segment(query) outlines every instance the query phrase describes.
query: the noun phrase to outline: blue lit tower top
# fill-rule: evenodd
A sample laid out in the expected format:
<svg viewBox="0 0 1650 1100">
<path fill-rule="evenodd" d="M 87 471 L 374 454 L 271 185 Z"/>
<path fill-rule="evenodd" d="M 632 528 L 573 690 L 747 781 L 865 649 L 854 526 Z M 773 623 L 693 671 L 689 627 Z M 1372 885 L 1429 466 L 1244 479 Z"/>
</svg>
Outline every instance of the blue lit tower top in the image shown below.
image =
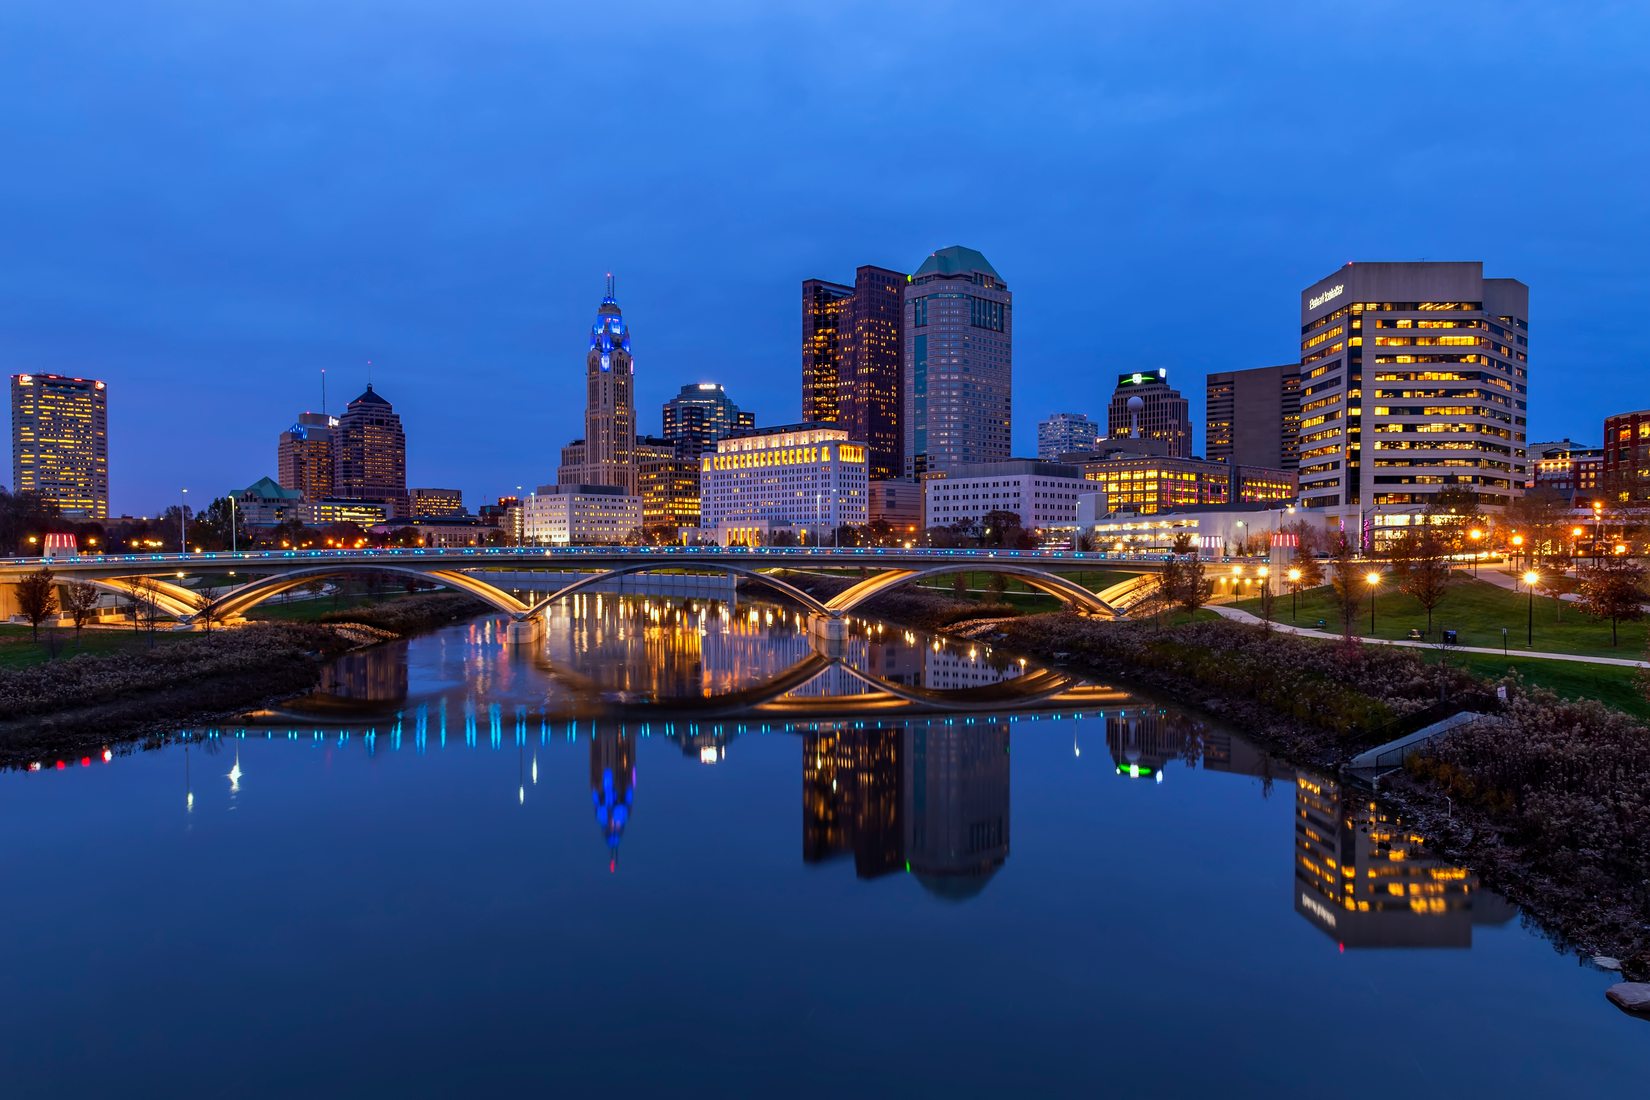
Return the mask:
<svg viewBox="0 0 1650 1100">
<path fill-rule="evenodd" d="M 599 369 L 605 372 L 612 369 L 616 351 L 624 353 L 620 360 L 622 368 L 633 373 L 633 361 L 630 356 L 630 336 L 620 308 L 614 296 L 614 279 L 610 273 L 607 277 L 606 291 L 591 331 L 590 350 L 598 356 Z"/>
</svg>

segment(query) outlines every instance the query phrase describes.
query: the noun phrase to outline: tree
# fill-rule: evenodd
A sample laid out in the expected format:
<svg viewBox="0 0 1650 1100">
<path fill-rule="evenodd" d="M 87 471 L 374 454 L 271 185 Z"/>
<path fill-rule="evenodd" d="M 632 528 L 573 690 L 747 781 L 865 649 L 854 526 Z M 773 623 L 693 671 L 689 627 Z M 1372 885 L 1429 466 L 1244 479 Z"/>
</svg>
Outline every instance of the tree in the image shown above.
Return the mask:
<svg viewBox="0 0 1650 1100">
<path fill-rule="evenodd" d="M 1363 592 L 1362 579 L 1351 540 L 1342 532 L 1336 538 L 1331 551 L 1331 583 L 1345 638 L 1350 639 L 1352 635 L 1352 626 L 1358 615 Z"/>
<path fill-rule="evenodd" d="M 1175 595 L 1176 602 L 1189 618 L 1193 618 L 1198 610 L 1209 601 L 1213 594 L 1213 581 L 1206 576 L 1202 560 L 1195 554 L 1184 559 L 1180 572 L 1179 581 Z"/>
<path fill-rule="evenodd" d="M 1265 576 L 1261 578 L 1261 585 L 1258 595 L 1259 604 L 1263 625 L 1263 632 L 1269 632 L 1271 626 L 1277 593 L 1274 589 L 1270 572 Z"/>
<path fill-rule="evenodd" d="M 199 514 L 191 528 L 192 545 L 199 545 L 208 550 L 228 550 L 232 547 L 246 548 L 251 545 L 244 515 L 240 507 L 231 503 L 230 498 L 226 496 L 214 499 L 204 511 Z"/>
<path fill-rule="evenodd" d="M 1393 560 L 1399 588 L 1417 601 L 1427 612 L 1427 634 L 1431 634 L 1434 611 L 1445 597 L 1452 573 L 1444 539 L 1434 524 L 1424 517 L 1423 524 L 1408 529 L 1394 545 Z"/>
<path fill-rule="evenodd" d="M 38 641 L 40 624 L 53 615 L 58 610 L 54 576 L 46 566 L 23 576 L 16 584 L 16 597 L 20 613 L 30 622 L 32 639 Z"/>
<path fill-rule="evenodd" d="M 82 628 L 92 616 L 99 598 L 99 590 L 92 584 L 82 581 L 76 581 L 65 586 L 62 595 L 62 604 L 64 612 L 71 618 L 75 631 L 75 640 L 78 648 Z"/>
<path fill-rule="evenodd" d="M 1298 587 L 1308 589 L 1318 587 L 1324 583 L 1323 569 L 1312 550 L 1303 542 L 1298 542 L 1290 565 L 1299 572 Z"/>
<path fill-rule="evenodd" d="M 218 620 L 219 614 L 215 604 L 219 594 L 219 589 L 215 584 L 205 583 L 195 590 L 202 600 L 202 604 L 193 617 L 195 621 L 200 623 L 206 633 L 210 633 L 214 622 Z"/>
<path fill-rule="evenodd" d="M 9 556 L 39 552 L 38 546 L 31 549 L 25 541 L 29 536 L 42 537 L 57 519 L 57 506 L 46 501 L 37 494 L 30 492 L 11 493 L 0 487 L 0 555 Z"/>
<path fill-rule="evenodd" d="M 133 596 L 135 621 L 149 635 L 148 644 L 154 646 L 154 634 L 159 622 L 165 616 L 161 604 L 159 583 L 152 577 L 138 577 L 133 580 Z"/>
<path fill-rule="evenodd" d="M 1625 621 L 1636 621 L 1644 617 L 1644 599 L 1645 567 L 1626 557 L 1613 556 L 1603 558 L 1595 565 L 1580 570 L 1579 603 L 1583 611 L 1594 619 L 1610 621 L 1612 629 L 1612 646 L 1619 645 L 1618 624 Z"/>
<path fill-rule="evenodd" d="M 983 546 L 1019 546 L 1024 536 L 1020 516 L 1014 512 L 1003 510 L 992 510 L 985 515 L 981 521 L 982 530 L 981 535 Z"/>
<path fill-rule="evenodd" d="M 1171 543 L 1171 554 L 1179 556 L 1191 554 L 1194 550 L 1193 538 L 1189 532 L 1181 531 L 1176 534 Z"/>
<path fill-rule="evenodd" d="M 1549 489 L 1541 488 L 1528 491 L 1510 502 L 1505 511 L 1503 521 L 1509 530 L 1523 535 L 1527 568 L 1534 568 L 1544 558 L 1561 556 L 1568 546 L 1572 512 L 1570 501 Z"/>
<path fill-rule="evenodd" d="M 989 593 L 993 602 L 998 603 L 1003 602 L 1006 591 L 1006 579 L 1003 573 L 993 571 L 988 574 L 987 583 Z"/>
</svg>

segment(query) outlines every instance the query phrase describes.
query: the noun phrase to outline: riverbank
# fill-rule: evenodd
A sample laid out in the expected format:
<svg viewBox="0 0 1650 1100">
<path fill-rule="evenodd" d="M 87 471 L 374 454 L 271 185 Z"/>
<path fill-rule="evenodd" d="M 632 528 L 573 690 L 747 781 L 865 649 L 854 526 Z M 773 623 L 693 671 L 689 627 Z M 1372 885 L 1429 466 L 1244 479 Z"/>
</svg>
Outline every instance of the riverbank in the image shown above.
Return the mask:
<svg viewBox="0 0 1650 1100">
<path fill-rule="evenodd" d="M 1560 949 L 1617 957 L 1634 980 L 1650 980 L 1650 729 L 1598 702 L 1570 700 L 1506 679 L 1510 699 L 1491 719 L 1464 727 L 1414 762 L 1381 793 L 1440 857 L 1467 867 L 1543 927 Z M 1423 719 L 1434 707 L 1492 706 L 1494 684 L 1457 665 L 1430 662 L 1419 652 L 1389 647 L 1310 640 L 1220 620 L 1159 627 L 1149 621 L 1105 622 L 1064 613 L 1008 617 L 973 603 L 933 595 L 894 593 L 866 605 L 866 613 L 933 629 L 977 619 L 1001 619 L 976 636 L 1031 658 L 1104 681 L 1119 679 L 1211 713 L 1291 764 L 1338 770 L 1354 754 Z M 816 577 L 809 590 L 824 596 L 834 589 L 829 579 Z"/>
<path fill-rule="evenodd" d="M 336 610 L 317 608 L 316 622 L 263 622 L 191 635 L 168 635 L 165 644 L 65 657 L 15 669 L 0 669 L 0 767 L 20 767 L 82 757 L 125 742 L 139 743 L 183 725 L 209 724 L 313 690 L 325 664 L 348 650 L 434 629 L 488 610 L 468 597 L 447 592 L 399 597 L 375 605 Z"/>
</svg>

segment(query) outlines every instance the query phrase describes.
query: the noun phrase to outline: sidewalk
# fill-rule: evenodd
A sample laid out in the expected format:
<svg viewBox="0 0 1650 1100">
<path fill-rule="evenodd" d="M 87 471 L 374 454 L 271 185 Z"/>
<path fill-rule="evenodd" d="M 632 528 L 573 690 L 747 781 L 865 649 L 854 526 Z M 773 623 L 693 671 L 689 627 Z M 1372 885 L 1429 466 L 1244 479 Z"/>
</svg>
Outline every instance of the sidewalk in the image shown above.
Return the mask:
<svg viewBox="0 0 1650 1100">
<path fill-rule="evenodd" d="M 1598 657 L 1510 648 L 1505 651 L 1499 648 L 1462 646 L 1444 647 L 1425 641 L 1373 638 L 1360 638 L 1363 643 L 1464 653 L 1485 654 L 1496 656 L 1519 657 L 1634 668 L 1650 668 L 1650 663 L 1626 658 Z M 1342 640 L 1342 634 L 1279 623 L 1275 619 L 1271 625 L 1274 630 L 1310 638 L 1338 641 Z M 1230 620 L 1258 626 L 1263 622 L 1258 616 L 1232 607 L 1209 604 L 1205 608 Z"/>
</svg>

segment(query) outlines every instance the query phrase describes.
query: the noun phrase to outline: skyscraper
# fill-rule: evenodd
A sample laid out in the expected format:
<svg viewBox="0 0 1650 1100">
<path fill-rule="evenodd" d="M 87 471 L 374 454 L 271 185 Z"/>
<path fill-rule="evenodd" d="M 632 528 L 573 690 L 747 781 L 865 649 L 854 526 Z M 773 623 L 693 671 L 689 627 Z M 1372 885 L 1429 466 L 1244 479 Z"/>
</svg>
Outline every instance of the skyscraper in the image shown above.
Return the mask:
<svg viewBox="0 0 1650 1100">
<path fill-rule="evenodd" d="M 720 383 L 698 383 L 683 386 L 678 394 L 663 404 L 663 437 L 675 444 L 675 457 L 695 459 L 707 451 L 714 450 L 717 441 L 737 431 L 755 429 L 755 415 L 741 410 L 726 394 Z"/>
<path fill-rule="evenodd" d="M 1488 507 L 1504 506 L 1520 489 L 1526 439 L 1528 367 L 1528 287 L 1514 279 L 1485 279 L 1479 262 L 1380 262 L 1349 264 L 1301 291 L 1301 421 L 1299 433 L 1300 498 L 1305 506 L 1363 510 L 1387 508 L 1400 528 L 1411 512 L 1445 489 L 1466 490 Z"/>
<path fill-rule="evenodd" d="M 1300 383 L 1299 364 L 1290 364 L 1208 374 L 1206 381 L 1206 456 L 1207 460 L 1288 469 L 1298 468 L 1297 436 L 1300 417 Z"/>
<path fill-rule="evenodd" d="M 301 493 L 305 501 L 314 502 L 333 496 L 336 460 L 335 453 L 335 437 L 339 421 L 323 413 L 303 412 L 293 426 L 281 434 L 278 441 L 277 479 L 281 487 Z"/>
<path fill-rule="evenodd" d="M 1102 433 L 1098 424 L 1085 415 L 1078 413 L 1056 413 L 1038 424 L 1038 459 L 1045 461 L 1057 461 L 1062 454 L 1093 451 Z"/>
<path fill-rule="evenodd" d="M 580 451 L 564 451 L 565 461 L 558 474 L 559 485 L 606 485 L 619 487 L 627 494 L 637 493 L 635 449 L 634 370 L 629 331 L 614 296 L 614 280 L 609 274 L 605 294 L 592 327 L 586 362 L 587 400 L 585 414 L 585 434 Z"/>
<path fill-rule="evenodd" d="M 808 422 L 837 424 L 869 446 L 872 479 L 898 476 L 902 468 L 903 436 L 902 429 L 902 295 L 907 276 L 891 270 L 868 265 L 857 268 L 853 287 L 819 280 L 803 282 L 802 387 L 803 419 Z"/>
<path fill-rule="evenodd" d="M 948 470 L 960 464 L 1000 461 L 1010 457 L 1012 366 L 1012 295 L 1002 278 L 978 250 L 953 245 L 933 253 L 910 278 L 905 289 L 903 321 L 903 464 L 906 477 Z"/>
<path fill-rule="evenodd" d="M 11 378 L 11 413 L 13 470 L 12 491 L 19 493 L 35 493 L 69 517 L 100 520 L 108 518 L 109 492 L 108 465 L 107 392 L 103 381 L 46 374 L 17 374 Z"/>
<path fill-rule="evenodd" d="M 365 391 L 349 403 L 338 422 L 334 438 L 335 469 L 332 492 L 341 499 L 384 501 L 390 515 L 405 515 L 408 511 L 406 485 L 406 442 L 400 419 L 389 402 L 375 392 L 370 382 Z"/>
<path fill-rule="evenodd" d="M 1167 370 L 1159 369 L 1153 371 L 1121 373 L 1108 409 L 1108 438 L 1130 437 L 1138 430 L 1138 438 L 1159 442 L 1169 457 L 1190 458 L 1193 451 L 1192 426 L 1187 399 L 1167 383 Z"/>
</svg>

